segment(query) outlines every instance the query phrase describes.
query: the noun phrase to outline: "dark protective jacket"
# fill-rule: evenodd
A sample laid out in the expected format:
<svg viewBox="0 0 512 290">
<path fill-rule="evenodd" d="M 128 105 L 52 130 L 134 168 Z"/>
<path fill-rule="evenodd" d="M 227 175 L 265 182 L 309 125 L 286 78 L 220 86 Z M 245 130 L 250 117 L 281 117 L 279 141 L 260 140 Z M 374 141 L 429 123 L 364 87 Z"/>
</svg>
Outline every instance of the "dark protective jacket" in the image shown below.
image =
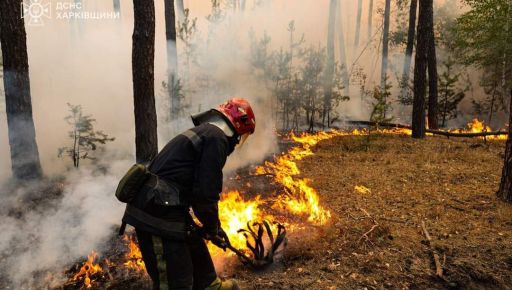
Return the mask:
<svg viewBox="0 0 512 290">
<path fill-rule="evenodd" d="M 160 179 L 173 184 L 179 187 L 181 206 L 165 206 L 157 204 L 149 196 L 150 188 L 146 187 L 137 195 L 131 205 L 154 217 L 167 221 L 182 223 L 190 223 L 189 207 L 191 206 L 196 216 L 203 225 L 205 231 L 216 234 L 220 226 L 217 203 L 219 200 L 222 189 L 223 177 L 222 169 L 225 164 L 227 157 L 233 150 L 236 144 L 235 137 L 227 137 L 223 131 L 216 126 L 209 123 L 205 123 L 191 129 L 195 133 L 192 138 L 185 133 L 180 134 L 171 140 L 154 159 L 149 167 L 150 171 Z M 161 235 L 173 238 L 181 237 L 172 233 L 162 233 L 161 229 L 156 228 L 138 219 L 127 211 L 123 218 L 123 222 L 157 235 Z M 197 142 L 193 142 L 194 138 L 198 138 Z"/>
</svg>

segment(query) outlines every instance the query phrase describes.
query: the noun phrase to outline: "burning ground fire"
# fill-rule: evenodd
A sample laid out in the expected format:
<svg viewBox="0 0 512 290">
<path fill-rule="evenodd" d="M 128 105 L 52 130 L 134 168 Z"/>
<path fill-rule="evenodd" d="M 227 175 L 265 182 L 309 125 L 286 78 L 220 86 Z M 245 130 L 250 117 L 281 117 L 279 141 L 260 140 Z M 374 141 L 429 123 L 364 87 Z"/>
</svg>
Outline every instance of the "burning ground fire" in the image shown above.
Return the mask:
<svg viewBox="0 0 512 290">
<path fill-rule="evenodd" d="M 339 136 L 354 136 L 367 134 L 366 130 L 356 130 L 350 131 L 333 131 L 298 135 L 290 134 L 289 138 L 299 144 L 290 149 L 285 153 L 275 157 L 273 161 L 267 161 L 261 166 L 256 167 L 253 176 L 269 176 L 281 189 L 273 194 L 260 194 L 250 198 L 244 197 L 243 191 L 235 190 L 223 193 L 219 206 L 219 214 L 223 228 L 229 237 L 232 245 L 243 252 L 248 253 L 246 247 L 247 237 L 239 231 L 246 228 L 256 222 L 268 221 L 274 231 L 278 225 L 271 222 L 278 221 L 287 228 L 288 232 L 304 229 L 305 224 L 318 226 L 327 224 L 331 217 L 331 212 L 321 205 L 318 193 L 311 185 L 311 181 L 306 178 L 299 177 L 300 171 L 297 165 L 297 161 L 314 154 L 311 149 L 320 141 Z M 145 266 L 139 249 L 133 237 L 126 235 L 123 238 L 129 249 L 120 265 L 114 265 L 106 259 L 104 263 L 107 268 L 114 267 L 121 267 L 141 273 L 145 273 Z M 78 272 L 69 281 L 83 281 L 82 289 L 92 287 L 96 275 L 104 271 L 97 261 L 97 254 L 93 251 Z M 450 130 L 450 132 L 461 133 L 468 133 L 489 132 L 493 130 L 480 121 L 475 119 L 467 125 L 467 129 Z M 410 135 L 412 130 L 394 128 L 392 129 L 379 129 L 378 132 L 382 134 L 391 134 Z M 220 258 L 234 255 L 229 252 L 225 252 L 210 244 L 209 248 L 213 257 Z M 507 136 L 488 136 L 487 140 L 505 140 Z M 355 188 L 358 192 L 365 193 L 370 191 L 363 186 Z"/>
</svg>

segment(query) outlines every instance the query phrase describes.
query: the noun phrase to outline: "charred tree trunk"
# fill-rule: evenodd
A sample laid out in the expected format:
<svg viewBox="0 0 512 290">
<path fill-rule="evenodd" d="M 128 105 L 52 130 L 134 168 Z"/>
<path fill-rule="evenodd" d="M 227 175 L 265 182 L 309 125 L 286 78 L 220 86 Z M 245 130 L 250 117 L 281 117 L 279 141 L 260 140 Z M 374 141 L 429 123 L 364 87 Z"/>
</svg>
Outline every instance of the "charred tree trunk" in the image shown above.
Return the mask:
<svg viewBox="0 0 512 290">
<path fill-rule="evenodd" d="M 438 129 L 438 84 L 437 61 L 435 43 L 434 27 L 433 14 L 433 0 L 428 0 L 428 5 L 429 3 L 427 14 L 428 19 L 427 26 L 428 47 L 427 49 L 428 69 L 429 91 L 428 114 L 428 123 L 430 129 Z"/>
<path fill-rule="evenodd" d="M 500 186 L 496 196 L 508 202 L 512 202 L 512 89 L 510 92 L 511 99 L 510 104 L 511 107 L 510 110 L 508 134 L 508 139 L 506 143 L 506 147 L 504 160 L 504 164 L 502 172 L 502 176 Z"/>
<path fill-rule="evenodd" d="M 24 21 L 19 15 L 22 15 L 20 2 L 16 0 L 0 0 L 0 38 L 3 61 L 3 75 L 9 142 L 13 177 L 22 180 L 28 180 L 41 178 L 42 174 L 35 134 L 35 127 L 33 123 L 28 59 Z"/>
<path fill-rule="evenodd" d="M 370 42 L 372 37 L 373 19 L 373 5 L 374 1 L 372 0 L 370 0 L 368 14 L 368 29 L 367 33 L 368 42 Z"/>
<path fill-rule="evenodd" d="M 413 104 L 412 127 L 412 138 L 425 138 L 425 104 L 426 82 L 428 43 L 428 7 L 432 5 L 432 0 L 421 0 L 419 6 L 419 13 L 417 31 L 417 39 L 415 63 L 414 78 L 414 95 Z"/>
<path fill-rule="evenodd" d="M 357 49 L 358 45 L 359 47 L 360 35 L 361 20 L 362 14 L 362 0 L 358 0 L 357 14 L 356 23 L 355 40 L 354 45 Z"/>
<path fill-rule="evenodd" d="M 165 8 L 165 16 L 166 32 L 167 50 L 168 72 L 168 76 L 167 87 L 171 105 L 170 119 L 174 119 L 178 118 L 180 111 L 181 106 L 180 102 L 181 102 L 179 95 L 175 90 L 177 81 L 177 71 L 178 65 L 177 60 L 176 29 L 176 22 L 174 0 L 164 0 Z"/>
<path fill-rule="evenodd" d="M 153 0 L 134 0 L 134 24 L 132 58 L 133 89 L 134 95 L 135 130 L 136 156 L 137 162 L 146 162 L 152 159 L 157 153 L 157 121 L 155 104 L 154 85 L 154 53 L 155 31 L 155 9 Z"/>
<path fill-rule="evenodd" d="M 328 116 L 331 105 L 332 93 L 334 76 L 335 62 L 334 40 L 335 32 L 335 23 L 337 4 L 337 0 L 331 0 L 330 3 L 328 24 L 327 47 L 327 60 L 325 73 L 324 88 L 324 102 L 322 116 L 322 125 L 325 126 L 325 120 L 327 119 L 328 127 L 330 121 L 327 117 Z"/>
<path fill-rule="evenodd" d="M 408 92 L 409 77 L 410 73 L 410 68 L 412 60 L 412 56 L 414 48 L 414 44 L 416 28 L 417 4 L 417 0 L 411 0 L 410 7 L 409 15 L 409 19 L 408 36 L 406 49 L 405 54 L 402 82 L 401 86 L 402 86 L 401 94 L 404 99 Z"/>
<path fill-rule="evenodd" d="M 385 5 L 384 17 L 383 38 L 382 62 L 381 71 L 381 90 L 385 91 L 385 87 L 387 79 L 388 56 L 389 40 L 390 18 L 390 5 L 391 0 L 386 0 Z"/>
</svg>

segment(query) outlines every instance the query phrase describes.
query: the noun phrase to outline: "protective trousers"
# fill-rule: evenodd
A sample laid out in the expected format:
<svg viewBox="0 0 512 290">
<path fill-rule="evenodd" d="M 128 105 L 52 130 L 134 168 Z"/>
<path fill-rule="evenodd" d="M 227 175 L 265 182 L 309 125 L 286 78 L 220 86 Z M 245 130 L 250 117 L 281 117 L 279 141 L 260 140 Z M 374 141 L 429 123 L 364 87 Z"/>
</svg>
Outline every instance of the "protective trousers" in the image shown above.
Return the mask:
<svg viewBox="0 0 512 290">
<path fill-rule="evenodd" d="M 141 230 L 136 229 L 136 232 L 142 256 L 148 273 L 153 282 L 153 290 L 182 289 L 186 289 L 203 290 L 213 282 L 217 277 L 212 260 L 204 240 L 195 233 L 191 233 L 186 240 L 182 241 L 166 239 Z"/>
</svg>

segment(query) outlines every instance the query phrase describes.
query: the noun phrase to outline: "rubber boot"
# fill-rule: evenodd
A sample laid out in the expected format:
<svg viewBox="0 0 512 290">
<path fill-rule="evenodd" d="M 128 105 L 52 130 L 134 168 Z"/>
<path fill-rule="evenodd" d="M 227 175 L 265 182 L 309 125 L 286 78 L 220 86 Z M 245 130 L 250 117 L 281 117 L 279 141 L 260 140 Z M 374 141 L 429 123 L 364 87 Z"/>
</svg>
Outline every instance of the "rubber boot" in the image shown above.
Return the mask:
<svg viewBox="0 0 512 290">
<path fill-rule="evenodd" d="M 219 278 L 218 277 L 204 290 L 240 290 L 235 280 L 227 280 L 223 281 Z"/>
</svg>

